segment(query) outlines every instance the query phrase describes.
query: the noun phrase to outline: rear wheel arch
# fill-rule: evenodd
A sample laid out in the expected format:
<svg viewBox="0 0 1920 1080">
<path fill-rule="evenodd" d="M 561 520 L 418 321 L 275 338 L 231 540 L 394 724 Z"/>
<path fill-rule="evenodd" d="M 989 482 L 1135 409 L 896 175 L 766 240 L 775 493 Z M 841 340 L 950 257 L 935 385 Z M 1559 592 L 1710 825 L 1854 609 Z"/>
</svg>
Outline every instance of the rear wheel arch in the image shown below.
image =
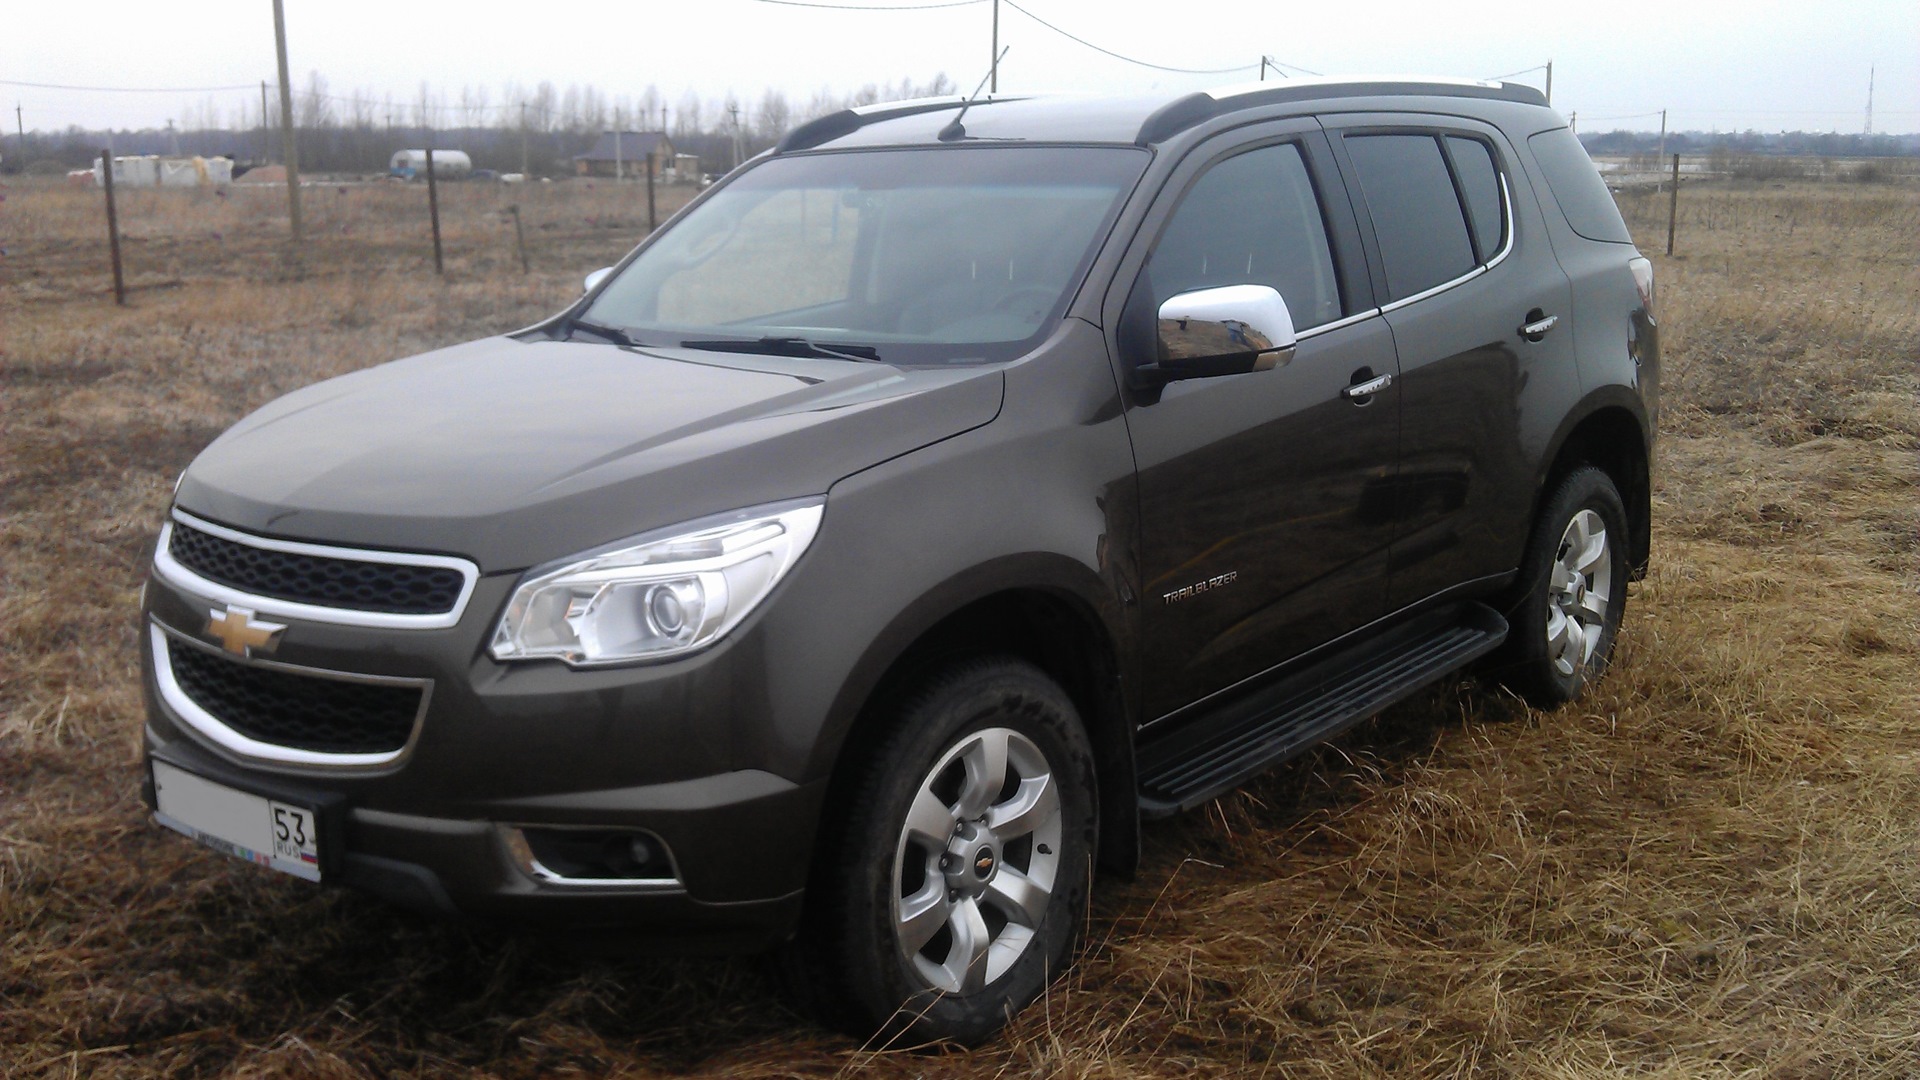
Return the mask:
<svg viewBox="0 0 1920 1080">
<path fill-rule="evenodd" d="M 1538 517 L 1540 509 L 1569 475 L 1585 465 L 1605 471 L 1619 492 L 1628 518 L 1627 561 L 1631 580 L 1645 575 L 1650 555 L 1651 500 L 1650 495 L 1651 439 L 1642 413 L 1620 401 L 1601 400 L 1568 424 L 1536 485 L 1530 522 Z"/>
</svg>

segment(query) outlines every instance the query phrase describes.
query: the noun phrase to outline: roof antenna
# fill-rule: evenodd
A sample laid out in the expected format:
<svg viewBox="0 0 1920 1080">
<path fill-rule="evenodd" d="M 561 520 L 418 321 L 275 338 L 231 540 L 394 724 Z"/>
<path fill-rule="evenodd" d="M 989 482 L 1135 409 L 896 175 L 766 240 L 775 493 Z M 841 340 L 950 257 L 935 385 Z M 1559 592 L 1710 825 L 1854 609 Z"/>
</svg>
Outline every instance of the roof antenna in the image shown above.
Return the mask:
<svg viewBox="0 0 1920 1080">
<path fill-rule="evenodd" d="M 966 137 L 966 132 L 962 124 L 962 119 L 973 102 L 977 99 L 1001 61 L 1010 49 L 1010 45 L 1002 48 L 987 76 L 983 77 L 973 93 L 964 103 L 955 118 L 940 130 L 937 137 L 940 141 L 957 141 Z"/>
</svg>

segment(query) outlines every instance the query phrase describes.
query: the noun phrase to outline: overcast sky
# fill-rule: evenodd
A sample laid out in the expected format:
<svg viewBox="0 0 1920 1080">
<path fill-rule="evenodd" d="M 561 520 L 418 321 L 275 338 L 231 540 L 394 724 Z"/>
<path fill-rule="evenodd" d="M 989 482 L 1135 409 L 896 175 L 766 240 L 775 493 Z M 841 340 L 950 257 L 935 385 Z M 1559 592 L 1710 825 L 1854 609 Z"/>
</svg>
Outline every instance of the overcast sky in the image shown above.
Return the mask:
<svg viewBox="0 0 1920 1080">
<path fill-rule="evenodd" d="M 1486 78 L 1554 61 L 1553 104 L 1586 131 L 1657 127 L 1664 106 L 1673 129 L 1861 131 L 1871 66 L 1876 65 L 1874 131 L 1920 131 L 1920 0 L 1583 3 L 1221 0 L 1001 0 L 1001 91 L 1176 91 L 1254 79 L 1260 55 L 1325 74 L 1400 72 Z M 652 83 L 673 104 L 688 90 L 715 102 L 731 91 L 751 106 L 768 86 L 786 91 L 799 108 L 819 89 L 841 94 L 869 83 L 926 82 L 939 72 L 969 91 L 988 68 L 993 0 L 925 10 L 827 10 L 747 0 L 544 0 L 538 3 L 427 3 L 404 0 L 285 0 L 295 87 L 318 69 L 337 95 L 361 88 L 410 103 L 423 79 L 451 103 L 464 85 L 484 87 L 497 105 L 504 83 L 592 84 L 611 97 L 638 96 Z M 226 116 L 258 108 L 258 81 L 275 75 L 271 0 L 192 0 L 188 2 L 9 3 L 0 34 L 0 91 L 9 110 L 18 101 L 28 129 L 159 127 L 212 103 Z M 253 92 L 107 93 L 20 86 L 19 82 L 105 87 L 255 86 Z M 1041 25 L 1011 3 L 1094 45 L 1147 63 L 1184 68 L 1249 67 L 1235 75 L 1163 72 L 1107 56 Z M 823 2 L 903 7 L 942 0 L 819 0 Z M 1514 77 L 1541 86 L 1544 72 Z"/>
</svg>

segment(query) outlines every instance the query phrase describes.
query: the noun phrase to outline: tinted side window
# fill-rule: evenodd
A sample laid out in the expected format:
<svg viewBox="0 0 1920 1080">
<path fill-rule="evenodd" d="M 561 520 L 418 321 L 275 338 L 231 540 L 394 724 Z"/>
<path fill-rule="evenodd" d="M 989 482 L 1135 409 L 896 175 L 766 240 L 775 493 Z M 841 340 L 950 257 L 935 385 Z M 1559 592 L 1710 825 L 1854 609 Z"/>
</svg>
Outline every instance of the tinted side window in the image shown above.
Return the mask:
<svg viewBox="0 0 1920 1080">
<path fill-rule="evenodd" d="M 1569 224 L 1576 233 L 1589 239 L 1612 242 L 1631 243 L 1631 237 L 1608 190 L 1576 136 L 1566 127 L 1530 136 L 1529 145 L 1548 181 L 1553 195 Z"/>
<path fill-rule="evenodd" d="M 1505 234 L 1504 207 L 1497 170 L 1490 146 L 1478 139 L 1450 135 L 1446 141 L 1469 215 L 1479 261 L 1488 262 L 1500 250 Z"/>
<path fill-rule="evenodd" d="M 1297 330 L 1339 319 L 1341 307 L 1327 231 L 1301 151 L 1293 144 L 1279 144 L 1242 153 L 1214 165 L 1190 188 L 1156 244 L 1150 263 L 1154 306 L 1182 292 L 1234 284 L 1260 284 L 1274 287 L 1286 302 Z"/>
<path fill-rule="evenodd" d="M 1425 135 L 1351 135 L 1344 141 L 1359 178 L 1370 212 L 1392 299 L 1402 299 L 1468 273 L 1477 264 L 1462 209 L 1436 137 Z"/>
</svg>

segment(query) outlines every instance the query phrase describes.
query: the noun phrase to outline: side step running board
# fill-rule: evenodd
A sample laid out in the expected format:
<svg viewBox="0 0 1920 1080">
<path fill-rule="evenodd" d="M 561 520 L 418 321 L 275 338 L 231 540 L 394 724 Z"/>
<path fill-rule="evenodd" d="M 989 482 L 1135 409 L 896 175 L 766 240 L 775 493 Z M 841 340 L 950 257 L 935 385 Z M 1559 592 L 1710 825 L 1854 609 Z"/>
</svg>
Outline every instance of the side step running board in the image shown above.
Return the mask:
<svg viewBox="0 0 1920 1080">
<path fill-rule="evenodd" d="M 1505 640 L 1509 627 L 1501 614 L 1482 604 L 1470 603 L 1440 609 L 1344 650 L 1305 669 L 1239 697 L 1160 736 L 1143 738 L 1138 749 L 1142 816 L 1161 817 L 1196 807 L 1234 788 L 1252 776 L 1401 701 L 1442 676 L 1490 652 Z"/>
</svg>

